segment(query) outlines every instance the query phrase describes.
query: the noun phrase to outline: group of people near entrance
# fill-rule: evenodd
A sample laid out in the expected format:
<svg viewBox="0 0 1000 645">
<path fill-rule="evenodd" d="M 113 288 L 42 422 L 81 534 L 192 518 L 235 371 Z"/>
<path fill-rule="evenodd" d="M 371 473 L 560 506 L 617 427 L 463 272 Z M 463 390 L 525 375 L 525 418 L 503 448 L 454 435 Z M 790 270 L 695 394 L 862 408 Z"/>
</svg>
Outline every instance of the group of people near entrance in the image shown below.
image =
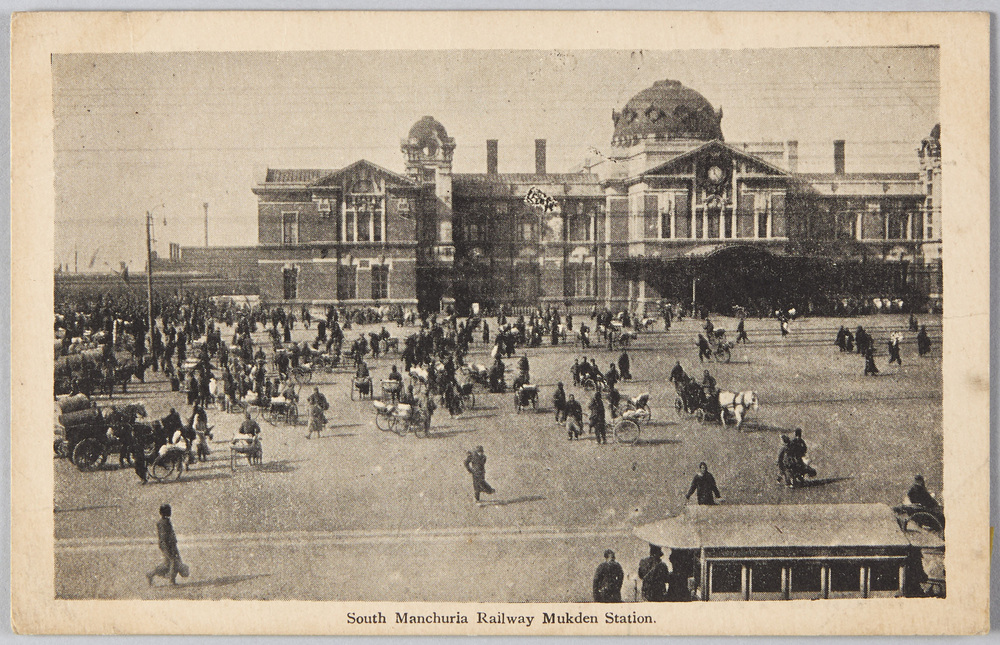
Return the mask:
<svg viewBox="0 0 1000 645">
<path fill-rule="evenodd" d="M 865 357 L 864 376 L 874 376 L 880 373 L 875 361 L 875 351 L 876 343 L 871 334 L 859 325 L 854 332 L 844 326 L 840 326 L 834 343 L 842 353 L 856 353 Z M 916 332 L 916 339 L 919 357 L 926 357 L 931 352 L 931 341 L 925 325 L 918 325 L 916 318 L 911 314 L 909 321 L 909 332 Z M 886 344 L 889 358 L 888 364 L 902 366 L 901 349 L 901 344 L 903 340 L 903 333 L 897 330 L 890 333 L 889 338 Z"/>
</svg>

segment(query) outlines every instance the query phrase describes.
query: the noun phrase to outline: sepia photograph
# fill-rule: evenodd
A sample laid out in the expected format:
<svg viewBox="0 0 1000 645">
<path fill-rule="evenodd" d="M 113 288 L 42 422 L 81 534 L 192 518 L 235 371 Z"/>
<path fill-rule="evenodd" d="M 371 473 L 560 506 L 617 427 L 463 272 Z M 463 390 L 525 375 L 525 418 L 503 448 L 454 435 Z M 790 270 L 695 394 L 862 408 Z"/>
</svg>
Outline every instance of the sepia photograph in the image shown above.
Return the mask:
<svg viewBox="0 0 1000 645">
<path fill-rule="evenodd" d="M 949 217 L 988 233 L 987 219 L 950 211 L 943 180 L 956 164 L 942 107 L 942 46 L 916 40 L 892 45 L 586 47 L 327 48 L 213 51 L 174 49 L 53 52 L 49 58 L 51 162 L 52 413 L 51 494 L 51 601 L 327 601 L 343 634 L 418 627 L 428 633 L 530 633 L 542 628 L 580 633 L 670 633 L 670 617 L 707 603 L 816 610 L 853 600 L 877 612 L 905 599 L 909 613 L 936 612 L 952 599 L 945 539 L 962 486 L 946 488 L 946 436 L 963 428 L 945 423 L 947 324 L 962 294 L 944 288 L 964 275 L 947 254 Z M 33 434 L 47 433 L 44 415 L 33 409 Z"/>
</svg>

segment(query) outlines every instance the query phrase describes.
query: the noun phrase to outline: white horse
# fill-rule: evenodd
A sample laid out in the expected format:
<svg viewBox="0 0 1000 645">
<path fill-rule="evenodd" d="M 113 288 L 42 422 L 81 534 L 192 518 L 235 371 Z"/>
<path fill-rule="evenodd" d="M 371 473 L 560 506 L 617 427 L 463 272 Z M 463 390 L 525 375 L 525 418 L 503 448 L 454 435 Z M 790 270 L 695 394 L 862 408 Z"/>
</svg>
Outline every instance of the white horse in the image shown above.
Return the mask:
<svg viewBox="0 0 1000 645">
<path fill-rule="evenodd" d="M 758 397 L 754 391 L 749 390 L 736 393 L 725 391 L 720 391 L 718 395 L 718 400 L 720 411 L 720 422 L 725 425 L 727 412 L 735 419 L 736 427 L 740 427 L 747 411 L 750 410 L 758 411 L 760 406 Z"/>
</svg>

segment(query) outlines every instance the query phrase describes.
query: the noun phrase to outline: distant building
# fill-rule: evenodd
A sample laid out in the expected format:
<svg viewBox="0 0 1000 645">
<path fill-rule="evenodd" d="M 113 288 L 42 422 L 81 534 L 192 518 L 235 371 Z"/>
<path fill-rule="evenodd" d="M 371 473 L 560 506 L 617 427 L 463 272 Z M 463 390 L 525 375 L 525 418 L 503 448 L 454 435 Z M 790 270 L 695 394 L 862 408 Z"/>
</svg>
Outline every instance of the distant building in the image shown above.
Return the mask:
<svg viewBox="0 0 1000 645">
<path fill-rule="evenodd" d="M 402 175 L 362 159 L 342 169 L 268 169 L 257 182 L 260 293 L 267 302 L 418 306 L 429 311 L 453 302 L 461 313 L 477 302 L 483 307 L 556 305 L 588 309 L 592 306 L 650 308 L 665 300 L 727 311 L 736 304 L 759 312 L 775 306 L 808 307 L 840 300 L 903 299 L 910 305 L 940 304 L 940 130 L 937 126 L 919 150 L 920 173 L 847 173 L 845 141 L 833 142 L 833 174 L 797 173 L 797 142 L 729 143 L 722 138 L 722 113 L 695 91 L 669 79 L 642 90 L 612 115 L 615 127 L 610 154 L 605 159 L 588 161 L 578 173 L 547 173 L 545 140 L 537 140 L 535 173 L 498 174 L 498 141 L 488 141 L 485 174 L 452 174 L 452 156 L 457 144 L 442 124 L 427 115 L 415 123 L 401 144 L 405 164 Z"/>
</svg>

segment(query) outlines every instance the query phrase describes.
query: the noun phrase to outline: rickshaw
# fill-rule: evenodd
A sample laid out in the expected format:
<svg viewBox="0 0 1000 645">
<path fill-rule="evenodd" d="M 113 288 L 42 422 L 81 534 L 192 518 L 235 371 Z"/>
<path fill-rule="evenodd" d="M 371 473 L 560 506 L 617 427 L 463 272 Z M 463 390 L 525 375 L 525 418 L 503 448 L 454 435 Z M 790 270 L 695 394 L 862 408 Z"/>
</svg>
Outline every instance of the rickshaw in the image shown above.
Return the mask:
<svg viewBox="0 0 1000 645">
<path fill-rule="evenodd" d="M 633 445 L 638 442 L 641 432 L 641 422 L 650 418 L 642 410 L 636 409 L 626 411 L 613 422 L 612 431 L 616 442 L 631 445 Z"/>
<path fill-rule="evenodd" d="M 297 402 L 280 396 L 270 398 L 268 406 L 262 415 L 266 421 L 272 425 L 276 425 L 282 423 L 289 425 L 297 425 L 299 417 Z"/>
<path fill-rule="evenodd" d="M 403 437 L 412 430 L 417 437 L 426 437 L 430 433 L 426 417 L 426 412 L 422 406 L 398 403 L 390 405 L 375 399 L 372 403 L 375 413 L 375 424 L 381 431 L 391 431 Z"/>
<path fill-rule="evenodd" d="M 539 394 L 539 390 L 538 386 L 530 384 L 522 384 L 515 394 L 515 407 L 517 414 L 530 406 L 533 410 L 537 411 Z"/>
<path fill-rule="evenodd" d="M 731 360 L 731 354 L 734 344 L 726 339 L 724 329 L 716 329 L 714 332 L 708 335 L 707 340 L 711 349 L 712 357 L 719 363 L 729 363 Z"/>
</svg>

